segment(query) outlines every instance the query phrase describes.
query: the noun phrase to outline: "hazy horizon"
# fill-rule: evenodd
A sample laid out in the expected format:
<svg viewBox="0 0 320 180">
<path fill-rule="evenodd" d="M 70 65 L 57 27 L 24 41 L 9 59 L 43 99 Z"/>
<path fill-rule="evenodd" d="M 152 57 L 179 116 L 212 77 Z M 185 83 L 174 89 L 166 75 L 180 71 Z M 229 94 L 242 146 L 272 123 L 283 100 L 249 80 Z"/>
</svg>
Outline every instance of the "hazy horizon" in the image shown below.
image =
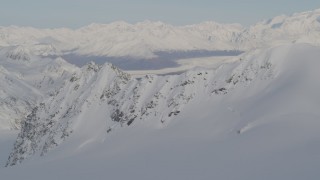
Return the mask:
<svg viewBox="0 0 320 180">
<path fill-rule="evenodd" d="M 93 0 L 89 1 L 83 0 L 70 0 L 66 1 L 60 0 L 53 1 L 43 0 L 19 1 L 3 0 L 0 9 L 0 26 L 8 26 L 12 25 L 19 26 L 29 26 L 39 28 L 58 28 L 65 27 L 75 29 L 94 23 L 108 24 L 117 21 L 124 21 L 132 24 L 148 20 L 153 21 L 159 21 L 174 25 L 184 25 L 195 24 L 207 21 L 213 21 L 221 23 L 238 23 L 246 26 L 283 14 L 289 15 L 294 13 L 312 10 L 320 8 L 320 1 L 311 0 L 307 2 L 295 0 L 284 0 L 280 1 L 272 0 L 268 1 L 256 0 L 245 0 L 241 1 L 231 0 L 227 0 L 222 2 L 217 0 L 192 0 L 187 2 L 180 0 L 164 0 L 160 2 L 143 0 Z"/>
</svg>

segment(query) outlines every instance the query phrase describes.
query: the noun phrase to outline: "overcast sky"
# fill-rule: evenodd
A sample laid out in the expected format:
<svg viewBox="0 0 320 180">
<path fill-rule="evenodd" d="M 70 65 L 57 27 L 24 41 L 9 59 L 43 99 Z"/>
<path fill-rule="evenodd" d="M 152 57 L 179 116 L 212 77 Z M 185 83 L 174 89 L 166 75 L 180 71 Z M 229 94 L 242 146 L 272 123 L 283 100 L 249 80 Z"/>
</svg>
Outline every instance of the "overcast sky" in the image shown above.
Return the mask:
<svg viewBox="0 0 320 180">
<path fill-rule="evenodd" d="M 320 9 L 320 0 L 0 0 L 0 26 L 16 25 L 21 26 L 31 26 L 45 28 L 63 27 L 78 28 L 93 23 L 108 23 L 121 20 L 131 23 L 146 20 L 162 21 L 170 24 L 179 25 L 192 24 L 210 20 L 225 23 L 240 23 L 244 25 L 249 25 L 257 22 L 261 20 L 284 14 L 290 15 L 295 12 L 299 12 L 316 9 Z"/>
</svg>

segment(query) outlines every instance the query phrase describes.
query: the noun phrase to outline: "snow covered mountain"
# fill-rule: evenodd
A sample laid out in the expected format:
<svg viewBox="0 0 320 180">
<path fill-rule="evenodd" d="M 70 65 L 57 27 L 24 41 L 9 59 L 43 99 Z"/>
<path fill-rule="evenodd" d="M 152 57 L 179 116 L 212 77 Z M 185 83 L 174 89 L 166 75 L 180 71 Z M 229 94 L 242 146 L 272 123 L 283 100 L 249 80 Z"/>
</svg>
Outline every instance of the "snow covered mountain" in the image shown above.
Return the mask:
<svg viewBox="0 0 320 180">
<path fill-rule="evenodd" d="M 133 79 L 127 74 L 109 64 L 102 66 L 89 64 L 66 79 L 64 86 L 57 90 L 56 94 L 45 100 L 36 107 L 23 123 L 21 131 L 8 161 L 9 166 L 21 163 L 27 159 L 37 159 L 28 167 L 29 177 L 44 178 L 56 177 L 42 173 L 29 173 L 39 169 L 48 172 L 42 164 L 52 164 L 56 168 L 62 163 L 76 163 L 78 167 L 88 169 L 85 174 L 58 168 L 64 173 L 71 174 L 73 178 L 84 179 L 97 173 L 101 175 L 106 171 L 103 167 L 108 167 L 115 172 L 108 172 L 108 178 L 127 177 L 127 175 L 119 175 L 120 169 L 116 170 L 120 166 L 139 172 L 143 162 L 140 158 L 147 156 L 159 162 L 158 155 L 166 160 L 165 164 L 147 161 L 159 169 L 165 169 L 170 176 L 181 178 L 191 175 L 198 175 L 200 180 L 210 176 L 225 179 L 236 175 L 227 176 L 219 174 L 219 163 L 234 162 L 234 158 L 246 166 L 233 165 L 239 168 L 236 172 L 245 172 L 254 167 L 257 174 L 238 174 L 240 179 L 254 179 L 265 172 L 264 167 L 268 167 L 273 172 L 265 177 L 298 179 L 307 174 L 311 177 L 318 176 L 317 163 L 312 161 L 312 154 L 305 154 L 305 143 L 318 150 L 320 146 L 316 140 L 319 136 L 319 89 L 319 47 L 306 44 L 295 44 L 253 51 L 242 56 L 238 61 L 231 63 L 222 63 L 214 69 L 199 69 L 179 75 L 163 76 L 147 76 L 141 79 Z M 184 168 L 197 171 L 189 171 L 184 175 L 165 168 L 167 163 L 179 166 L 178 159 L 184 155 L 193 158 L 192 163 L 182 164 Z M 295 158 L 302 163 L 283 171 L 279 171 L 282 162 L 280 156 L 289 162 L 296 162 Z M 133 175 L 134 178 L 147 179 L 156 169 L 152 169 L 150 173 L 139 173 Z M 4 171 L 5 177 L 19 177 L 19 175 L 10 175 L 10 171 Z M 218 168 L 204 172 L 199 170 L 214 166 Z M 297 171 L 303 174 L 290 175 L 287 170 Z M 48 154 L 48 158 L 43 161 L 37 157 Z M 205 147 L 200 155 L 196 155 L 198 148 Z M 257 159 L 265 164 L 261 167 L 257 166 Z M 242 156 L 248 158 L 246 162 L 240 161 Z M 254 143 L 262 144 L 260 148 L 254 147 Z M 218 156 L 227 159 L 215 161 Z M 235 150 L 233 157 L 228 151 Z M 91 159 L 93 164 L 84 163 Z M 156 148 L 148 146 L 151 142 Z M 137 153 L 137 159 L 131 152 Z M 112 168 L 108 162 L 116 166 Z M 14 170 L 25 171 L 24 168 Z M 157 179 L 165 177 L 161 174 Z M 39 164 L 33 163 L 38 161 L 43 162 Z M 136 166 L 129 166 L 132 162 Z"/>
<path fill-rule="evenodd" d="M 4 47 L 13 46 L 24 46 L 30 49 L 33 53 L 44 56 L 55 55 L 59 56 L 61 55 L 72 54 L 90 56 L 121 57 L 128 57 L 141 59 L 148 59 L 156 57 L 156 52 L 168 51 L 217 50 L 237 50 L 246 51 L 255 48 L 266 47 L 283 43 L 294 42 L 312 43 L 319 44 L 320 18 L 320 10 L 312 11 L 294 14 L 291 16 L 281 16 L 265 21 L 260 22 L 247 28 L 237 24 L 221 24 L 213 22 L 205 22 L 200 24 L 185 26 L 175 26 L 159 22 L 146 21 L 141 23 L 131 24 L 124 22 L 116 22 L 108 24 L 94 24 L 75 30 L 63 28 L 59 29 L 37 29 L 29 27 L 17 27 L 13 26 L 0 28 L 0 46 Z"/>
<path fill-rule="evenodd" d="M 105 25 L 93 24 L 77 30 L 65 29 L 39 29 L 23 27 L 0 27 L 0 133 L 5 138 L 0 138 L 0 149 L 3 142 L 7 146 L 6 137 L 12 139 L 13 135 L 4 131 L 18 128 L 20 132 L 5 163 L 8 168 L 0 168 L 0 177 L 6 179 L 90 179 L 244 179 L 317 179 L 320 175 L 318 170 L 319 164 L 320 110 L 320 75 L 319 71 L 320 63 L 320 11 L 316 10 L 287 16 L 281 16 L 244 28 L 236 24 L 226 25 L 209 22 L 196 25 L 177 27 L 159 22 L 148 21 L 132 25 L 124 22 L 117 22 Z M 101 65 L 91 62 L 82 67 L 76 67 L 58 56 L 73 54 L 84 56 L 128 57 L 147 59 L 154 58 L 158 52 L 205 50 L 236 50 L 246 50 L 246 52 L 227 61 L 220 61 L 210 68 L 194 68 L 188 71 L 171 75 L 147 75 L 137 78 L 108 63 Z M 0 153 L 0 161 L 5 156 Z"/>
<path fill-rule="evenodd" d="M 276 65 L 281 63 L 286 55 L 279 52 L 291 50 L 292 47 L 282 47 L 263 52 L 263 57 L 243 57 L 242 60 L 231 64 L 223 64 L 215 69 L 191 71 L 181 75 L 171 76 L 152 76 L 148 75 L 141 79 L 131 79 L 129 75 L 123 72 L 110 64 L 106 64 L 102 67 L 94 64 L 89 64 L 76 73 L 66 78 L 63 86 L 55 91 L 56 93 L 51 96 L 34 108 L 32 112 L 23 123 L 21 132 L 16 143 L 14 151 L 10 157 L 7 165 L 13 165 L 20 162 L 29 156 L 38 153 L 43 155 L 51 149 L 63 142 L 72 132 L 77 131 L 78 125 L 86 124 L 81 131 L 91 133 L 87 119 L 91 117 L 104 120 L 109 117 L 110 121 L 106 121 L 99 129 L 104 133 L 113 131 L 116 127 L 127 126 L 131 125 L 135 121 L 155 121 L 158 127 L 164 126 L 183 111 L 185 106 L 195 99 L 201 99 L 210 97 L 221 96 L 227 94 L 238 86 L 246 86 L 251 89 L 250 85 L 252 81 L 267 81 L 277 75 Z M 299 49 L 294 46 L 292 49 Z"/>
<path fill-rule="evenodd" d="M 230 42 L 230 38 L 241 31 L 242 27 L 236 24 L 224 25 L 211 22 L 185 27 L 177 27 L 160 22 L 145 21 L 137 24 L 129 24 L 125 22 L 116 22 L 109 24 L 93 24 L 76 30 L 66 29 L 38 29 L 26 27 L 4 27 L 0 28 L 0 46 L 12 46 L 23 45 L 35 50 L 38 54 L 46 56 L 51 55 L 73 54 L 82 55 L 118 57 L 151 58 L 157 56 L 153 53 L 160 51 L 177 51 L 200 50 L 233 50 L 234 48 Z"/>
<path fill-rule="evenodd" d="M 257 47 L 266 46 L 266 47 L 290 42 L 295 43 L 310 43 L 319 45 L 320 27 L 320 9 L 317 10 L 294 14 L 291 16 L 282 15 L 268 20 L 260 22 L 244 30 L 238 37 L 236 41 L 243 46 L 249 48 Z"/>
<path fill-rule="evenodd" d="M 20 123 L 31 111 L 34 107 L 46 98 L 50 96 L 55 92 L 52 90 L 63 85 L 64 78 L 69 77 L 77 68 L 60 58 L 56 59 L 40 58 L 31 51 L 21 46 L 16 47 L 10 47 L 1 49 L 0 54 L 0 76 L 1 80 L 0 85 L 0 99 L 1 97 L 0 106 L 0 129 L 20 129 Z"/>
</svg>

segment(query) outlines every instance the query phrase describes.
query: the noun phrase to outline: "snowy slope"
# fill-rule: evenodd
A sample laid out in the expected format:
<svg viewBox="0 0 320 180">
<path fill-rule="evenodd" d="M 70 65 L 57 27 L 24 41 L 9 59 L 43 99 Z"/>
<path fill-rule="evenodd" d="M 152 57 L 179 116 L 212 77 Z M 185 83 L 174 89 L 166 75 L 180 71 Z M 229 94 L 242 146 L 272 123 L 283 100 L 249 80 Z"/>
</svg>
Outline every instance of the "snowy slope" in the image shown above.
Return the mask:
<svg viewBox="0 0 320 180">
<path fill-rule="evenodd" d="M 34 107 L 46 98 L 54 93 L 54 89 L 63 85 L 64 78 L 69 76 L 79 68 L 69 64 L 62 59 L 51 59 L 41 58 L 33 54 L 27 47 L 18 46 L 14 47 L 3 48 L 0 52 L 0 99 L 1 97 L 0 106 L 0 129 L 20 129 L 20 123 L 31 111 Z"/>
<path fill-rule="evenodd" d="M 134 79 L 130 80 L 130 76 L 122 72 L 111 65 L 107 64 L 102 67 L 92 64 L 83 67 L 81 73 L 72 75 L 65 83 L 65 86 L 58 90 L 56 95 L 49 98 L 34 109 L 24 122 L 23 126 L 15 147 L 15 152 L 10 156 L 9 164 L 13 165 L 20 162 L 26 157 L 38 153 L 42 155 L 62 142 L 77 128 L 78 124 L 94 115 L 105 119 L 109 110 L 112 121 L 107 123 L 102 132 L 110 132 L 118 126 L 129 126 L 136 120 L 141 120 L 145 121 L 153 119 L 158 119 L 158 126 L 163 126 L 182 111 L 185 105 L 189 103 L 192 99 L 204 93 L 208 95 L 215 94 L 223 94 L 228 92 L 236 82 L 230 81 L 244 81 L 249 82 L 256 77 L 241 77 L 247 74 L 227 77 L 232 80 L 226 80 L 225 74 L 213 76 L 220 70 L 200 71 L 191 71 L 179 76 L 173 76 L 161 77 L 149 75 L 139 80 Z M 93 126 L 84 121 L 85 125 L 81 132 L 92 132 L 88 127 Z M 259 73 L 254 70 L 248 69 L 248 75 L 251 73 Z M 221 74 L 226 72 L 221 70 Z M 265 65 L 267 70 L 269 66 Z"/>
<path fill-rule="evenodd" d="M 8 162 L 8 166 L 23 162 L 26 159 L 34 159 L 19 167 L 1 170 L 2 176 L 11 179 L 24 177 L 40 179 L 53 179 L 67 176 L 71 179 L 103 179 L 107 178 L 118 179 L 128 178 L 135 179 L 162 179 L 166 178 L 181 179 L 260 179 L 299 179 L 303 178 L 314 179 L 319 176 L 318 167 L 320 162 L 317 153 L 320 149 L 319 140 L 319 97 L 319 48 L 308 44 L 296 44 L 276 47 L 248 53 L 236 62 L 221 65 L 214 69 L 193 70 L 181 75 L 169 76 L 147 76 L 140 80 L 132 79 L 111 65 L 98 66 L 93 64 L 88 65 L 68 79 L 57 95 L 47 100 L 28 117 L 24 124 Z"/>
<path fill-rule="evenodd" d="M 33 106 L 36 102 L 39 94 L 37 90 L 31 87 L 7 71 L 4 67 L 0 66 L 0 79 L 1 83 L 0 88 L 1 86 L 0 95 L 1 100 L 0 103 L 0 129 L 18 129 L 20 126 L 20 121 L 32 110 Z"/>
</svg>

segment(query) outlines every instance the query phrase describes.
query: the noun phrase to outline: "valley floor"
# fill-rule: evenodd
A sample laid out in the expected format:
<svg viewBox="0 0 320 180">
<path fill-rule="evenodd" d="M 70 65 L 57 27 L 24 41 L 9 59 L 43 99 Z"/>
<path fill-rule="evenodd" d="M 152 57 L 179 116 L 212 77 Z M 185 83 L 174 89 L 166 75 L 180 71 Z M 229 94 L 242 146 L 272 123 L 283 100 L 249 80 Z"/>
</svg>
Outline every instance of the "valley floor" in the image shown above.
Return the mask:
<svg viewBox="0 0 320 180">
<path fill-rule="evenodd" d="M 213 68 L 224 63 L 233 62 L 239 60 L 239 56 L 213 56 L 211 57 L 206 57 L 192 58 L 176 60 L 175 62 L 179 65 L 178 66 L 155 70 L 149 69 L 151 70 L 128 70 L 124 71 L 135 77 L 140 77 L 149 74 L 163 75 L 174 74 L 180 74 L 186 71 L 196 68 Z"/>
</svg>

